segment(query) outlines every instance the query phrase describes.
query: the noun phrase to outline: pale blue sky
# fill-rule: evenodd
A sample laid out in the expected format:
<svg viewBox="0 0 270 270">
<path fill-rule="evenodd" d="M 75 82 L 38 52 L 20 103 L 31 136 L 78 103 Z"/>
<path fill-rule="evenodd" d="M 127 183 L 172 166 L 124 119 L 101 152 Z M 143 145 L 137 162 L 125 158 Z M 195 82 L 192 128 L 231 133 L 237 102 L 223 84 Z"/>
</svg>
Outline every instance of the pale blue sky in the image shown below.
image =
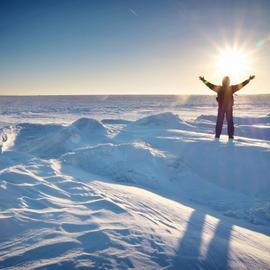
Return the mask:
<svg viewBox="0 0 270 270">
<path fill-rule="evenodd" d="M 217 48 L 233 47 L 235 43 L 247 53 L 252 63 L 249 70 L 257 76 L 255 81 L 246 89 L 244 93 L 270 93 L 270 88 L 266 85 L 270 68 L 270 1 L 265 0 L 253 1 L 194 1 L 159 0 L 135 1 L 102 0 L 94 1 L 78 0 L 74 1 L 26 0 L 22 1 L 0 0 L 0 95 L 47 94 L 206 94 L 210 93 L 196 78 L 201 75 L 218 84 L 223 77 L 215 72 L 215 57 L 218 53 Z M 241 80 L 250 74 L 243 74 L 237 79 Z"/>
</svg>

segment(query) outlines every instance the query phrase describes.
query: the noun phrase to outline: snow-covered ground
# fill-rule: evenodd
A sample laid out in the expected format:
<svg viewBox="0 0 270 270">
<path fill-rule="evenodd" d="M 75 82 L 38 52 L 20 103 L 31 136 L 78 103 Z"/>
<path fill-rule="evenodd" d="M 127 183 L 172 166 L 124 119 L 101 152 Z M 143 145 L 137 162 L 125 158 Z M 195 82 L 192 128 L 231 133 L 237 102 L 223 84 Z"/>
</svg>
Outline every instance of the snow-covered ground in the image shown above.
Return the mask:
<svg viewBox="0 0 270 270">
<path fill-rule="evenodd" d="M 213 132 L 215 124 L 216 105 L 214 96 L 176 97 L 171 96 L 157 97 L 123 97 L 0 97 L 0 141 L 0 268 L 11 269 L 205 269 L 270 269 L 270 178 L 269 174 L 270 154 L 270 117 L 269 113 L 270 95 L 250 97 L 240 96 L 236 98 L 235 113 L 236 135 L 234 141 L 228 141 L 225 128 L 220 141 L 214 140 Z"/>
</svg>

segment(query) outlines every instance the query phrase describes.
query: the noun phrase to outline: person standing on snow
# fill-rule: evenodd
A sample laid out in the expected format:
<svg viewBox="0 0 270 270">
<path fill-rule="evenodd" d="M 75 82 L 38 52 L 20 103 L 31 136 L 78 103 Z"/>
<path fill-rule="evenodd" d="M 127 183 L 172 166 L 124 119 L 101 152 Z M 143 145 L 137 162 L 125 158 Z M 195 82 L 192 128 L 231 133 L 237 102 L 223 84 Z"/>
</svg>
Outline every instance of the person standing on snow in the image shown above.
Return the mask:
<svg viewBox="0 0 270 270">
<path fill-rule="evenodd" d="M 233 94 L 239 90 L 250 82 L 250 80 L 252 80 L 256 77 L 253 75 L 246 80 L 239 84 L 235 85 L 230 85 L 230 78 L 227 76 L 223 78 L 221 86 L 215 85 L 211 83 L 204 79 L 204 77 L 200 76 L 199 78 L 204 84 L 217 93 L 218 111 L 216 126 L 215 132 L 216 132 L 215 138 L 219 138 L 221 134 L 225 113 L 226 117 L 228 129 L 228 135 L 230 139 L 234 139 L 234 134 L 233 111 L 233 107 L 234 101 Z"/>
</svg>

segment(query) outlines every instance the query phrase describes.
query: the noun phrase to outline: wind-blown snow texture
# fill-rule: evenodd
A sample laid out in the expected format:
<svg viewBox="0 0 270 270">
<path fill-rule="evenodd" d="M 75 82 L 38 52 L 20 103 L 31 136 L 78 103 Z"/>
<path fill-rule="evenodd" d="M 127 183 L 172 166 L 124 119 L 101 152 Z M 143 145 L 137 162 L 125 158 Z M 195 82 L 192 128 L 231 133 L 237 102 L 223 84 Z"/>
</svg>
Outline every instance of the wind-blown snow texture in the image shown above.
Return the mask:
<svg viewBox="0 0 270 270">
<path fill-rule="evenodd" d="M 213 134 L 216 119 L 214 97 L 120 97 L 26 97 L 22 98 L 6 97 L 1 99 L 0 163 L 0 268 L 11 269 L 208 269 L 270 269 L 270 263 L 270 193 L 269 165 L 270 161 L 270 135 L 269 96 L 239 97 L 235 107 L 236 138 L 230 142 L 224 134 L 219 141 L 214 141 Z M 17 104 L 12 109 L 10 104 Z"/>
</svg>

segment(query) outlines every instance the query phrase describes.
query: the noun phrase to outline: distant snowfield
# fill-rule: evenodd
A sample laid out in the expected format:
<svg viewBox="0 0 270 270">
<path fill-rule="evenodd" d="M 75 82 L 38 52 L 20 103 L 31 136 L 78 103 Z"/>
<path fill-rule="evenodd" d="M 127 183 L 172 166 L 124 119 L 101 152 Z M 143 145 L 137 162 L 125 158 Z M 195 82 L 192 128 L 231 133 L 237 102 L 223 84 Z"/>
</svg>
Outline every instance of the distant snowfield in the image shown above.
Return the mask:
<svg viewBox="0 0 270 270">
<path fill-rule="evenodd" d="M 270 132 L 269 97 L 263 99 L 259 96 L 248 100 L 244 98 L 235 107 L 236 136 L 234 141 L 229 141 L 224 134 L 218 142 L 214 140 L 213 131 L 215 124 L 215 104 L 209 103 L 208 98 L 186 98 L 185 102 L 161 97 L 152 99 L 140 97 L 126 100 L 122 97 L 92 101 L 89 111 L 83 98 L 75 97 L 69 108 L 68 99 L 58 97 L 54 103 L 45 98 L 5 98 L 1 101 L 0 162 L 0 268 L 13 269 L 208 269 L 270 269 L 270 180 L 269 175 L 270 153 Z M 9 108 L 7 104 L 17 104 L 16 108 Z"/>
</svg>

